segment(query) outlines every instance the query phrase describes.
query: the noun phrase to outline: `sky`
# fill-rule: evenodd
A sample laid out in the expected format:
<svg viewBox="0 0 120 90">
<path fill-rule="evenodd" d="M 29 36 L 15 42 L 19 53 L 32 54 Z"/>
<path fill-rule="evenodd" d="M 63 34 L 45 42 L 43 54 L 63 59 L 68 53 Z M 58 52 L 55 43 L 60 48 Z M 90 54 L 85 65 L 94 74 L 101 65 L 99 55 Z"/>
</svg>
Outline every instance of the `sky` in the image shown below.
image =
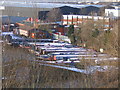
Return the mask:
<svg viewBox="0 0 120 90">
<path fill-rule="evenodd" d="M 69 2 L 67 1 L 72 2 L 77 1 L 78 2 L 83 1 L 81 2 L 86 1 L 107 1 L 105 2 L 114 1 L 119 1 L 117 0 L 0 0 L 1 1 L 21 1 L 19 2 L 24 1 L 31 2 L 29 1 L 36 2 L 61 2 L 59 1 L 64 2 Z"/>
</svg>

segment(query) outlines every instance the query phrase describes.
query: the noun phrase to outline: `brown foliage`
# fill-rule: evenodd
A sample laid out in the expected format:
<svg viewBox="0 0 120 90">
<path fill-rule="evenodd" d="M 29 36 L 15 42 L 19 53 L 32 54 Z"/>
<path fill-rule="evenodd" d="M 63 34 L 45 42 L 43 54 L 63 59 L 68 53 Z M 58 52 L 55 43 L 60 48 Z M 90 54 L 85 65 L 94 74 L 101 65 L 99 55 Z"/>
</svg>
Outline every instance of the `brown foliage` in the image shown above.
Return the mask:
<svg viewBox="0 0 120 90">
<path fill-rule="evenodd" d="M 55 8 L 53 9 L 47 13 L 47 21 L 53 22 L 60 21 L 61 21 L 62 14 L 61 13 L 60 9 L 59 8 Z"/>
</svg>

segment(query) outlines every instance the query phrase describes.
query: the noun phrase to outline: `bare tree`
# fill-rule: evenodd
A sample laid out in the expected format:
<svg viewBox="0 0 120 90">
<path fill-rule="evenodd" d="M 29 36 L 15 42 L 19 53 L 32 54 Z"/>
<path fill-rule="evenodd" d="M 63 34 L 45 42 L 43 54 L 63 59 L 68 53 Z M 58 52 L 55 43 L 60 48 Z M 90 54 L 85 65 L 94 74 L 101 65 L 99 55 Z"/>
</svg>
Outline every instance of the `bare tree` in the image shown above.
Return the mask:
<svg viewBox="0 0 120 90">
<path fill-rule="evenodd" d="M 112 30 L 109 30 L 109 29 L 106 31 L 104 31 L 104 21 L 98 20 L 100 21 L 88 21 L 85 23 L 79 25 L 80 30 L 79 28 L 79 30 L 75 30 L 75 35 L 77 38 L 77 44 L 79 45 L 85 43 L 87 44 L 85 45 L 90 46 L 87 48 L 93 48 L 97 50 L 101 49 L 99 48 L 104 48 L 106 53 L 108 52 L 108 53 L 116 56 L 117 55 L 118 47 L 118 26 L 117 21 L 114 21 Z M 94 40 L 94 44 L 93 42 Z M 83 42 L 80 42 L 81 41 Z"/>
<path fill-rule="evenodd" d="M 62 14 L 59 8 L 54 8 L 54 9 L 48 12 L 47 15 L 47 21 L 53 22 L 60 21 L 61 21 Z"/>
</svg>

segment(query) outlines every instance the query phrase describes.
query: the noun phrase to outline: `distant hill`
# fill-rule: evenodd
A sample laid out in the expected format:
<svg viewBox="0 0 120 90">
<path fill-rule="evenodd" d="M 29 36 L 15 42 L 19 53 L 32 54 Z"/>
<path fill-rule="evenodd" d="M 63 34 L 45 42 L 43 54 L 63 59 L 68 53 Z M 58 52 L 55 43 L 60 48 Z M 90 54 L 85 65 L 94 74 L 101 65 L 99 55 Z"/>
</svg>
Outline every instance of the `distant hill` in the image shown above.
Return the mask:
<svg viewBox="0 0 120 90">
<path fill-rule="evenodd" d="M 80 13 L 80 9 L 79 8 L 75 8 L 67 6 L 62 6 L 64 7 L 60 7 L 61 12 L 63 15 L 76 14 L 76 15 Z"/>
<path fill-rule="evenodd" d="M 80 14 L 87 15 L 88 15 L 93 12 L 96 13 L 101 12 L 99 10 L 101 9 L 93 6 L 88 6 L 90 7 L 82 8 L 81 7 L 81 11 Z"/>
</svg>

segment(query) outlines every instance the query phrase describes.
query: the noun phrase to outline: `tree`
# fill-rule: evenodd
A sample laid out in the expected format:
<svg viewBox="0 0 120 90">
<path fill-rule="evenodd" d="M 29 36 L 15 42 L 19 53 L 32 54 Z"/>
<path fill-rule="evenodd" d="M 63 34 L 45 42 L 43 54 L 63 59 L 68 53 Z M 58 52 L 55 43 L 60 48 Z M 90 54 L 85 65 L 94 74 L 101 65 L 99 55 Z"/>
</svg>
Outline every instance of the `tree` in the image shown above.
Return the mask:
<svg viewBox="0 0 120 90">
<path fill-rule="evenodd" d="M 71 25 L 69 26 L 68 37 L 71 37 L 72 34 L 74 34 L 74 25 Z"/>
<path fill-rule="evenodd" d="M 92 36 L 96 38 L 99 34 L 99 30 L 97 29 L 96 28 L 93 32 Z"/>
<path fill-rule="evenodd" d="M 76 38 L 74 32 L 74 25 L 70 25 L 68 33 L 68 37 L 70 38 L 71 42 L 71 43 L 75 45 L 76 43 Z"/>
<path fill-rule="evenodd" d="M 94 25 L 92 21 L 88 22 L 87 22 L 81 25 L 80 26 L 81 29 L 79 34 L 78 35 L 82 38 L 80 39 L 84 42 L 90 41 L 92 37 L 92 30 L 94 27 Z"/>
<path fill-rule="evenodd" d="M 61 21 L 62 14 L 60 9 L 59 8 L 55 8 L 47 13 L 47 21 L 48 21 L 52 22 Z"/>
</svg>

